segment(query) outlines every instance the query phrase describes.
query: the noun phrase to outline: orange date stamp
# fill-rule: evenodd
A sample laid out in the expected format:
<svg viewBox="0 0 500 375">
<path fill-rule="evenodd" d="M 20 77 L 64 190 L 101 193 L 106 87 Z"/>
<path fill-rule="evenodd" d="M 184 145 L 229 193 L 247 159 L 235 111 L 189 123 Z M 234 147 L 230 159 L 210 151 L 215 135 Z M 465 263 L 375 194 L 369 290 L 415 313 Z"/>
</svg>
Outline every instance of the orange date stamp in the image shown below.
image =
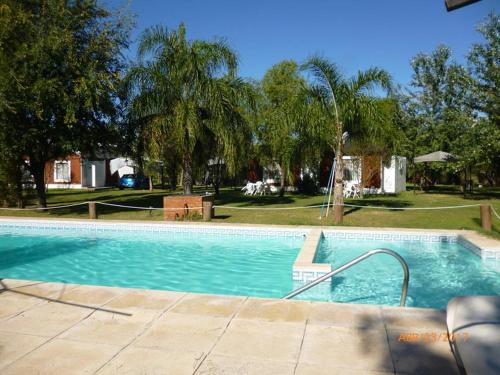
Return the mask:
<svg viewBox="0 0 500 375">
<path fill-rule="evenodd" d="M 448 342 L 467 342 L 469 338 L 469 334 L 465 332 L 459 333 L 450 334 L 447 332 L 425 332 L 421 333 L 413 332 L 408 332 L 406 333 L 400 333 L 398 340 L 399 342 L 416 343 L 425 343 Z"/>
</svg>

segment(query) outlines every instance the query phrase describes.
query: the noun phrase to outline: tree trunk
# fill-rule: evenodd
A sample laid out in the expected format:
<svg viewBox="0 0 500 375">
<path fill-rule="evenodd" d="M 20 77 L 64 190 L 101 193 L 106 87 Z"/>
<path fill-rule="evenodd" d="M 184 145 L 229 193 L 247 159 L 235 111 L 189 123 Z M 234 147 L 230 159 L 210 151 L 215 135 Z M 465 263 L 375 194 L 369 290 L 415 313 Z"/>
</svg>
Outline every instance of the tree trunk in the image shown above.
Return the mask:
<svg viewBox="0 0 500 375">
<path fill-rule="evenodd" d="M 149 191 L 153 191 L 153 185 L 152 178 L 150 175 L 148 179 L 149 181 Z"/>
<path fill-rule="evenodd" d="M 343 153 L 342 147 L 343 149 L 342 127 L 341 123 L 337 123 L 336 149 L 335 151 L 336 163 L 333 205 L 334 203 L 334 224 L 342 224 L 343 220 L 344 205 L 343 188 Z"/>
<path fill-rule="evenodd" d="M 38 199 L 38 206 L 41 208 L 46 208 L 47 206 L 46 196 L 45 183 L 45 162 L 30 162 L 30 171 L 32 172 L 36 186 L 36 190 Z"/>
<path fill-rule="evenodd" d="M 161 188 L 164 189 L 165 189 L 164 171 L 164 162 L 162 162 L 161 165 Z"/>
<path fill-rule="evenodd" d="M 191 156 L 189 153 L 185 153 L 183 159 L 183 181 L 182 179 L 183 187 L 183 191 L 184 195 L 191 195 L 192 193 L 193 184 L 192 167 L 192 163 Z"/>
<path fill-rule="evenodd" d="M 334 224 L 342 224 L 343 220 L 343 213 L 344 209 L 343 204 L 344 204 L 343 189 L 343 165 L 342 152 L 337 150 L 336 155 L 336 168 L 335 172 L 334 195 L 333 201 L 334 207 Z"/>
<path fill-rule="evenodd" d="M 19 165 L 16 167 L 16 171 L 15 192 L 15 196 L 16 200 L 17 208 L 24 208 L 25 206 L 25 202 L 23 196 L 23 191 L 22 180 L 23 174 L 21 169 Z"/>
<path fill-rule="evenodd" d="M 177 171 L 175 171 L 174 174 L 171 175 L 170 180 L 170 187 L 172 190 L 176 190 L 177 186 Z"/>
<path fill-rule="evenodd" d="M 280 189 L 279 196 L 282 197 L 283 197 L 285 193 L 286 183 L 286 170 L 284 166 L 285 165 L 280 165 L 280 172 L 281 176 L 280 181 Z"/>
<path fill-rule="evenodd" d="M 219 160 L 215 167 L 215 172 L 213 177 L 212 178 L 212 182 L 216 196 L 219 196 L 220 191 L 221 179 L 221 172 L 222 174 L 221 167 L 220 160 Z"/>
<path fill-rule="evenodd" d="M 174 190 L 177 188 L 178 174 L 177 165 L 175 161 L 171 162 L 173 163 L 169 163 L 168 168 L 169 184 L 171 189 Z"/>
</svg>

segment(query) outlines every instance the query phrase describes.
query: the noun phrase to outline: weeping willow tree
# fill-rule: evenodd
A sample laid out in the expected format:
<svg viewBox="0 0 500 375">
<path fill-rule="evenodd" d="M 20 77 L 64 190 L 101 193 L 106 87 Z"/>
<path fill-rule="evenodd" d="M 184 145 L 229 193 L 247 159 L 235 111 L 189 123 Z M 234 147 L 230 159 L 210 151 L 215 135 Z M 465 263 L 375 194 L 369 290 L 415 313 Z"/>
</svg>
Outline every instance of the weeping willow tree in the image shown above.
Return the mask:
<svg viewBox="0 0 500 375">
<path fill-rule="evenodd" d="M 257 128 L 257 134 L 262 155 L 270 164 L 275 163 L 279 166 L 280 176 L 280 196 L 284 195 L 286 185 L 292 178 L 292 168 L 297 164 L 298 150 L 302 140 L 300 132 L 302 123 L 305 119 L 305 81 L 299 74 L 298 65 L 293 61 L 286 60 L 279 63 L 270 68 L 263 77 L 261 84 L 261 99 L 259 124 Z"/>
<path fill-rule="evenodd" d="M 242 158 L 242 146 L 250 137 L 244 113 L 246 103 L 251 101 L 251 86 L 237 76 L 237 59 L 233 50 L 223 40 L 207 41 L 199 40 L 187 41 L 185 28 L 182 23 L 178 29 L 169 31 L 165 27 L 157 26 L 146 29 L 141 36 L 138 49 L 139 64 L 131 68 L 126 80 L 131 97 L 129 113 L 131 123 L 140 125 L 140 136 L 144 153 L 149 158 L 159 158 L 169 150 L 181 159 L 183 194 L 191 194 L 194 180 L 193 175 L 197 156 L 214 154 L 223 159 L 229 172 L 233 174 Z"/>
<path fill-rule="evenodd" d="M 321 57 L 311 57 L 302 67 L 311 73 L 313 78 L 310 89 L 311 93 L 321 105 L 324 117 L 331 125 L 333 129 L 332 140 L 336 163 L 334 187 L 334 224 L 340 224 L 343 220 L 343 161 L 344 133 L 348 132 L 351 138 L 376 132 L 384 122 L 384 111 L 378 103 L 378 99 L 373 94 L 373 89 L 378 87 L 390 92 L 391 86 L 391 78 L 387 72 L 375 67 L 359 73 L 350 79 L 343 76 L 335 64 Z"/>
</svg>

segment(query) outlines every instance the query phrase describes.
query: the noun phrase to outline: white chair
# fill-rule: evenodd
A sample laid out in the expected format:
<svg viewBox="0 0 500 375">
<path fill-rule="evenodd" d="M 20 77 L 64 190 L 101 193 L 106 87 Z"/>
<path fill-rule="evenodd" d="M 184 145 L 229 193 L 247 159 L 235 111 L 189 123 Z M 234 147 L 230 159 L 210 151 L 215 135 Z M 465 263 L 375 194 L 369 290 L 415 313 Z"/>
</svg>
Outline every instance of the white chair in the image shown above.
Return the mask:
<svg viewBox="0 0 500 375">
<path fill-rule="evenodd" d="M 344 198 L 350 198 L 352 193 L 352 183 L 348 182 L 345 182 L 343 189 L 343 194 Z"/>
<path fill-rule="evenodd" d="M 352 187 L 351 197 L 354 198 L 359 198 L 361 197 L 360 190 L 360 185 L 358 184 L 353 184 Z"/>
<path fill-rule="evenodd" d="M 254 195 L 260 194 L 258 195 L 263 195 L 265 191 L 265 184 L 261 181 L 257 181 L 255 184 L 255 188 Z"/>
<path fill-rule="evenodd" d="M 255 193 L 255 189 L 256 187 L 254 183 L 249 182 L 240 190 L 245 191 L 244 194 L 245 195 L 253 195 Z"/>
</svg>

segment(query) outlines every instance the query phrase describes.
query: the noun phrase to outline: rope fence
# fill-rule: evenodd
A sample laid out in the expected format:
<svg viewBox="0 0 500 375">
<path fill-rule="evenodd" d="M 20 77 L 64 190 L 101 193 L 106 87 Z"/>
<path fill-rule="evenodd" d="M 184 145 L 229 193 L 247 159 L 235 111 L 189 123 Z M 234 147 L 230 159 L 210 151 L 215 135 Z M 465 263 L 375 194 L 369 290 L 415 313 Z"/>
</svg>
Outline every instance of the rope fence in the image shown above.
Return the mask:
<svg viewBox="0 0 500 375">
<path fill-rule="evenodd" d="M 15 211 L 42 211 L 54 209 L 58 209 L 69 208 L 79 206 L 86 205 L 91 202 L 82 202 L 80 203 L 70 204 L 66 205 L 56 206 L 45 207 L 29 208 L 12 208 L 0 207 L 0 210 Z"/>
<path fill-rule="evenodd" d="M 492 211 L 495 218 L 500 220 L 500 216 L 492 205 L 476 204 L 448 206 L 424 207 L 388 207 L 380 206 L 360 205 L 345 203 L 338 205 L 334 203 L 330 203 L 318 205 L 283 207 L 248 207 L 217 205 L 210 205 L 203 207 L 192 207 L 188 206 L 180 207 L 148 207 L 128 205 L 95 201 L 88 201 L 84 202 L 55 206 L 31 208 L 14 208 L 0 207 L 0 211 L 44 211 L 62 209 L 88 205 L 89 219 L 98 219 L 97 205 L 127 209 L 149 211 L 150 215 L 155 211 L 163 211 L 165 220 L 171 220 L 167 216 L 169 212 L 174 211 L 176 216 L 179 211 L 184 212 L 188 212 L 194 210 L 201 210 L 203 220 L 208 221 L 213 218 L 213 209 L 243 210 L 262 211 L 282 211 L 314 209 L 337 206 L 342 206 L 351 208 L 376 210 L 395 211 L 411 211 L 460 209 L 465 208 L 480 207 L 481 227 L 487 231 L 492 231 Z"/>
<path fill-rule="evenodd" d="M 466 205 L 454 206 L 428 207 L 383 207 L 377 206 L 359 205 L 347 204 L 339 205 L 332 203 L 328 204 L 324 205 L 298 206 L 299 207 L 248 207 L 226 206 L 213 206 L 216 208 L 226 209 L 245 210 L 294 210 L 299 209 L 320 208 L 336 206 L 340 206 L 358 208 L 376 209 L 387 210 L 428 210 L 449 209 L 462 208 L 473 207 L 477 207 L 481 204 Z"/>
<path fill-rule="evenodd" d="M 491 209 L 496 217 L 497 217 L 498 220 L 500 220 L 500 216 L 496 211 L 492 205 L 490 205 Z"/>
<path fill-rule="evenodd" d="M 61 209 L 87 205 L 91 203 L 98 205 L 121 208 L 143 210 L 156 210 L 161 211 L 178 210 L 182 210 L 187 208 L 191 210 L 198 209 L 203 209 L 203 207 L 184 207 L 172 208 L 135 206 L 95 201 L 88 201 L 84 202 L 57 206 L 52 206 L 44 208 L 12 208 L 0 207 L 0 210 L 15 211 L 42 211 L 54 209 Z M 344 203 L 343 206 L 346 207 L 371 209 L 386 210 L 397 210 L 401 211 L 410 210 L 440 210 L 478 207 L 482 204 L 459 205 L 453 206 L 419 207 L 387 207 L 381 206 L 359 205 Z M 283 207 L 246 207 L 219 205 L 214 205 L 213 208 L 239 210 L 295 210 L 319 208 L 338 206 L 337 204 L 331 203 L 329 204 L 303 206 Z M 500 220 L 500 216 L 496 211 L 492 205 L 490 206 L 495 216 Z"/>
</svg>

